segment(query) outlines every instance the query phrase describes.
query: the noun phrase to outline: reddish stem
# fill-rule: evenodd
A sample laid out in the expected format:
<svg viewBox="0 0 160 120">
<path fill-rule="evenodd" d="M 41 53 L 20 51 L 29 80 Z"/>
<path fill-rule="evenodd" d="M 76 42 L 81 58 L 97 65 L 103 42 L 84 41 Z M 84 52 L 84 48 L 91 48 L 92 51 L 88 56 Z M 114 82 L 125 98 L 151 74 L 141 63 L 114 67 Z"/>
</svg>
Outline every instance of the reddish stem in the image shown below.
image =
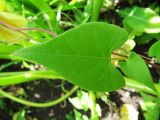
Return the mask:
<svg viewBox="0 0 160 120">
<path fill-rule="evenodd" d="M 53 32 L 43 29 L 39 28 L 16 28 L 16 30 L 27 31 L 25 30 L 29 31 L 27 30 L 33 30 L 37 31 L 44 32 L 53 36 L 53 37 L 57 36 L 57 34 Z"/>
<path fill-rule="evenodd" d="M 26 37 L 30 39 L 30 37 L 25 33 L 21 31 L 17 30 L 17 28 L 11 26 L 4 22 L 0 20 L 0 25 L 1 25 L 5 27 L 14 31 L 16 31 L 20 33 L 25 35 Z"/>
<path fill-rule="evenodd" d="M 151 61 L 153 60 L 150 58 L 139 54 L 144 61 L 148 64 L 151 65 L 158 70 L 160 70 L 160 64 L 158 62 L 152 63 Z M 130 57 L 127 55 L 119 54 L 121 53 L 112 52 L 112 54 L 126 58 Z"/>
<path fill-rule="evenodd" d="M 0 25 L 1 25 L 8 28 L 9 29 L 14 30 L 21 33 L 30 38 L 28 35 L 21 31 L 32 30 L 34 30 L 42 32 L 44 32 L 53 36 L 53 37 L 57 36 L 57 34 L 53 32 L 39 28 L 16 28 L 12 26 L 11 26 L 4 22 L 0 20 Z"/>
</svg>

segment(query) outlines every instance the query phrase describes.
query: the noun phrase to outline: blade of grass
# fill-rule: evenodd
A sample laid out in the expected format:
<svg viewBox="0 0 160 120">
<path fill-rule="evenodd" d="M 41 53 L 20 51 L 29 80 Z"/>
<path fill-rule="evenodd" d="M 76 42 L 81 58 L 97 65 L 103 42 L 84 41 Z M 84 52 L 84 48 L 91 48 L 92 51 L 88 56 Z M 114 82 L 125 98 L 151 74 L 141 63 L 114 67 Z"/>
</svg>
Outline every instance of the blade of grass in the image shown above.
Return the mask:
<svg viewBox="0 0 160 120">
<path fill-rule="evenodd" d="M 55 11 L 53 11 L 51 7 L 43 0 L 29 0 L 29 2 L 33 4 L 38 10 L 42 12 L 47 12 L 44 14 L 43 15 L 46 20 L 48 24 L 48 26 L 49 26 L 51 31 L 55 31 L 57 33 L 61 33 L 62 31 L 62 30 L 59 25 L 57 20 L 56 19 L 56 15 Z"/>
</svg>

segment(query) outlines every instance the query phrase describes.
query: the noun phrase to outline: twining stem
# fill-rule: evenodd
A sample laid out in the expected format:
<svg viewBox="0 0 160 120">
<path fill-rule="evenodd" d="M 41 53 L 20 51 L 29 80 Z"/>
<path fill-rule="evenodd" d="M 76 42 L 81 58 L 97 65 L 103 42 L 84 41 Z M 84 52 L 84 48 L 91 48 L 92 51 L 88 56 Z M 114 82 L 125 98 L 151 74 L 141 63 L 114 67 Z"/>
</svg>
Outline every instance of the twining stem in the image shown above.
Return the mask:
<svg viewBox="0 0 160 120">
<path fill-rule="evenodd" d="M 1 71 L 6 68 L 14 64 L 16 64 L 18 63 L 14 61 L 12 62 L 11 62 L 4 64 L 0 66 L 0 71 Z"/>
<path fill-rule="evenodd" d="M 27 72 L 19 72 L 5 73 L 1 73 L 0 76 L 3 78 L 3 77 L 7 79 L 2 79 L 0 80 L 1 84 L 1 86 L 5 85 L 6 87 L 6 84 L 10 85 L 11 84 L 15 84 L 23 82 L 26 82 L 30 80 L 29 78 L 45 78 L 43 77 L 48 78 L 53 78 L 62 79 L 64 78 L 58 75 L 53 71 L 47 70 L 49 71 L 32 71 L 25 73 Z M 37 107 L 49 107 L 57 104 L 65 100 L 66 99 L 79 88 L 76 86 L 71 89 L 71 90 L 66 92 L 66 94 L 59 98 L 50 102 L 43 103 L 39 103 L 33 102 L 19 98 L 12 95 L 8 93 L 1 89 L 0 90 L 0 95 L 1 95 L 10 99 L 17 102 L 28 106 Z M 20 81 L 17 77 L 19 76 L 19 78 L 26 76 L 28 78 L 22 79 L 24 80 L 20 79 Z M 9 77 L 12 77 L 13 79 L 9 79 L 7 78 Z M 13 77 L 15 76 L 16 79 L 15 80 Z M 5 77 L 5 76 L 9 76 L 8 77 Z M 6 82 L 7 80 L 7 83 Z"/>
<path fill-rule="evenodd" d="M 37 107 L 48 107 L 53 106 L 59 103 L 60 103 L 66 99 L 74 93 L 74 92 L 80 87 L 76 86 L 71 89 L 71 90 L 61 97 L 53 101 L 44 103 L 40 103 L 28 101 L 20 98 L 18 98 L 6 92 L 1 89 L 0 88 L 0 93 L 1 95 L 10 99 L 14 101 L 28 106 Z"/>
<path fill-rule="evenodd" d="M 9 25 L 9 24 L 6 23 L 0 20 L 0 25 L 1 25 L 5 27 L 14 31 L 16 31 L 24 35 L 29 39 L 30 39 L 30 36 L 29 36 L 25 33 L 21 31 L 17 30 L 18 29 L 14 27 Z"/>
<path fill-rule="evenodd" d="M 17 30 L 21 31 L 19 30 L 24 31 L 33 30 L 37 31 L 44 32 L 53 36 L 53 37 L 57 36 L 57 34 L 53 32 L 43 29 L 39 28 L 16 28 L 16 30 Z"/>
<path fill-rule="evenodd" d="M 42 32 L 44 32 L 53 36 L 54 37 L 58 35 L 54 32 L 53 32 L 39 28 L 16 28 L 12 26 L 11 26 L 8 24 L 0 20 L 0 25 L 1 25 L 7 28 L 21 33 L 22 34 L 24 34 L 27 38 L 31 38 L 25 33 L 21 31 L 23 31 L 34 30 Z"/>
</svg>

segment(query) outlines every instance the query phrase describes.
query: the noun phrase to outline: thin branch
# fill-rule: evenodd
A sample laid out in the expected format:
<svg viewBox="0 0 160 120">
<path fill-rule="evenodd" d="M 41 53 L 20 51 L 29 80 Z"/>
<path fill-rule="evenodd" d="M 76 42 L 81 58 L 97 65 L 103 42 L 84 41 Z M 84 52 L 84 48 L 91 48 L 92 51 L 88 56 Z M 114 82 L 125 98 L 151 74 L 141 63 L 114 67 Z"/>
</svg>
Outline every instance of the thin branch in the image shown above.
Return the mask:
<svg viewBox="0 0 160 120">
<path fill-rule="evenodd" d="M 24 35 L 29 39 L 30 39 L 30 36 L 29 36 L 25 33 L 21 31 L 17 30 L 17 28 L 11 26 L 4 22 L 0 20 L 0 25 L 4 26 L 5 27 L 14 31 L 16 31 Z"/>
<path fill-rule="evenodd" d="M 150 62 L 152 61 L 147 61 L 147 59 L 145 62 L 158 70 L 160 70 L 160 65 L 158 65 L 154 63 Z"/>
<path fill-rule="evenodd" d="M 147 64 L 152 66 L 158 70 L 160 70 L 160 63 L 156 62 L 154 63 L 150 62 L 153 60 L 151 58 L 138 54 Z M 130 56 L 122 54 L 114 52 L 112 52 L 113 55 L 122 56 L 120 57 L 128 58 Z"/>
<path fill-rule="evenodd" d="M 113 52 L 112 52 L 113 55 L 124 57 L 124 58 L 128 58 L 130 56 L 122 54 L 121 53 Z"/>
<path fill-rule="evenodd" d="M 143 55 L 139 54 L 137 55 L 139 55 L 144 59 L 150 61 L 152 61 L 152 59 Z"/>
<path fill-rule="evenodd" d="M 41 31 L 39 32 L 44 32 L 53 36 L 54 37 L 58 36 L 57 35 L 56 33 L 43 29 L 39 28 L 16 28 L 16 30 L 26 31 L 30 30 Z"/>
<path fill-rule="evenodd" d="M 4 22 L 0 20 L 0 25 L 1 25 L 7 28 L 21 33 L 22 34 L 23 34 L 29 38 L 30 38 L 28 35 L 21 31 L 23 31 L 34 30 L 42 32 L 44 32 L 53 36 L 53 37 L 57 36 L 57 34 L 53 32 L 39 28 L 16 28 L 12 26 L 11 26 Z"/>
</svg>

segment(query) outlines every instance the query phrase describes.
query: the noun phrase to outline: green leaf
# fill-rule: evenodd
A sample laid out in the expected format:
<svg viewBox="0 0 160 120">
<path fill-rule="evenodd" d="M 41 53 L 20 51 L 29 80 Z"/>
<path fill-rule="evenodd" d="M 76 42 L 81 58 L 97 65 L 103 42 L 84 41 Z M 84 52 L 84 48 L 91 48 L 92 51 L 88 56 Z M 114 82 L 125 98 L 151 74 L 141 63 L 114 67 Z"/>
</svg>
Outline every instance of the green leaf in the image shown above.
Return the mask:
<svg viewBox="0 0 160 120">
<path fill-rule="evenodd" d="M 13 115 L 13 120 L 26 120 L 25 117 L 25 110 L 24 109 L 18 112 Z"/>
<path fill-rule="evenodd" d="M 159 61 L 160 59 L 160 41 L 156 42 L 155 44 L 153 44 L 149 50 L 149 56 L 153 57 L 154 55 Z"/>
<path fill-rule="evenodd" d="M 148 68 L 143 60 L 140 56 L 133 52 L 132 51 L 129 57 L 126 62 L 120 62 L 120 66 L 122 70 L 126 75 L 127 77 L 131 77 L 130 78 L 135 80 L 143 84 L 156 91 L 154 84 L 153 84 L 151 76 L 149 71 Z"/>
<path fill-rule="evenodd" d="M 12 45 L 3 44 L 0 44 L 0 53 L 3 54 L 8 54 L 13 52 L 23 47 L 20 46 Z"/>
<path fill-rule="evenodd" d="M 124 80 L 121 74 L 111 63 L 111 55 L 112 51 L 116 49 L 122 45 L 127 39 L 127 32 L 124 30 L 114 25 L 99 22 L 92 22 L 94 23 L 83 24 L 60 35 L 52 40 L 42 44 L 28 48 L 22 49 L 17 51 L 12 55 L 16 56 L 45 65 L 45 66 L 54 70 L 61 75 L 71 82 L 85 89 L 95 91 L 111 91 L 115 90 L 124 86 Z"/>
<path fill-rule="evenodd" d="M 119 11 L 119 14 L 123 17 L 124 17 L 123 23 L 125 27 L 126 26 L 130 28 L 132 28 L 132 30 L 137 32 L 138 33 L 146 32 L 147 33 L 156 33 L 160 32 L 160 16 L 157 15 L 154 11 L 149 8 L 145 8 L 134 6 L 136 7 L 131 8 L 127 8 L 123 10 Z"/>
<path fill-rule="evenodd" d="M 144 114 L 145 120 L 158 120 L 159 118 L 160 113 L 159 115 L 160 105 L 159 107 L 160 98 L 156 97 L 150 96 L 147 94 L 141 92 L 141 96 L 143 97 L 143 102 L 140 103 L 142 104 L 140 104 Z"/>
</svg>

